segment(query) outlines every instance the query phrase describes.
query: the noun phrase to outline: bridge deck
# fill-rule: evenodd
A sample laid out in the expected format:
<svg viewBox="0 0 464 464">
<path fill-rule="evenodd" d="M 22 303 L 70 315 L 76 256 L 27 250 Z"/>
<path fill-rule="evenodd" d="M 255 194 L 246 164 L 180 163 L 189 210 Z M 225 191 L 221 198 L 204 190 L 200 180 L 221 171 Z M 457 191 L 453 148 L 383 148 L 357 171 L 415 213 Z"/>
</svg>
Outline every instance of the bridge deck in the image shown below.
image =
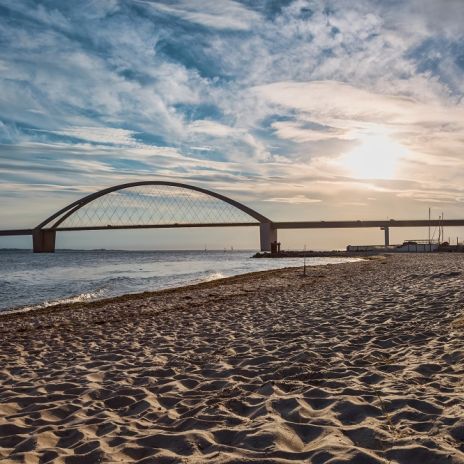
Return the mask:
<svg viewBox="0 0 464 464">
<path fill-rule="evenodd" d="M 272 223 L 273 228 L 278 229 L 307 229 L 352 228 L 414 227 L 443 226 L 464 226 L 464 219 L 430 220 L 395 220 L 372 220 L 342 221 L 299 221 L 277 222 Z M 260 226 L 259 222 L 238 222 L 236 223 L 181 223 L 150 225 L 143 225 L 111 226 L 113 225 L 90 227 L 66 227 L 54 229 L 58 232 L 77 231 L 141 229 L 185 228 L 228 227 L 239 227 Z M 0 230 L 0 236 L 9 236 L 32 235 L 34 229 L 14 229 L 10 230 Z"/>
<path fill-rule="evenodd" d="M 33 231 L 32 229 L 16 229 L 12 230 L 0 230 L 0 236 L 11 236 L 28 235 L 32 235 Z"/>
<path fill-rule="evenodd" d="M 464 219 L 432 220 L 392 220 L 369 220 L 347 221 L 309 221 L 273 222 L 274 226 L 278 229 L 308 229 L 331 228 L 370 228 L 393 227 L 419 227 L 438 226 L 464 226 Z"/>
</svg>

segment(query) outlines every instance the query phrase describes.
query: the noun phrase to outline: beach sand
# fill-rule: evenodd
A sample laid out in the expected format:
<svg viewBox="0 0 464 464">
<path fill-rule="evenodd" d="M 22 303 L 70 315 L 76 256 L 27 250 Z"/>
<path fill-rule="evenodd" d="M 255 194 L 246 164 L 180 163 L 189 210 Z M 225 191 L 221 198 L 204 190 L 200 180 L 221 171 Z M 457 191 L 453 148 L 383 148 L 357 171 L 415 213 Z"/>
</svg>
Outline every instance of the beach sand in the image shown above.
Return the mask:
<svg viewBox="0 0 464 464">
<path fill-rule="evenodd" d="M 464 254 L 438 254 L 434 255 L 397 255 L 360 262 L 309 268 L 305 278 L 301 268 L 250 275 L 169 291 L 0 317 L 0 456 L 5 462 L 56 463 L 132 462 L 149 463 L 246 463 L 400 463 L 409 464 L 464 463 Z"/>
</svg>

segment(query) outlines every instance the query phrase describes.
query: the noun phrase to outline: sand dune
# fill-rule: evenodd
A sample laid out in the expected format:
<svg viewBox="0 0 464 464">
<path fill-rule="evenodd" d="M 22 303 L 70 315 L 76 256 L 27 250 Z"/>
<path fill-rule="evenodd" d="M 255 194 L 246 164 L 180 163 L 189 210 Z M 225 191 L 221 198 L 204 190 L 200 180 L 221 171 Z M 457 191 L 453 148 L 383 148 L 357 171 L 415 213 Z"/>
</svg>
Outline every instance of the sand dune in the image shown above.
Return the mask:
<svg viewBox="0 0 464 464">
<path fill-rule="evenodd" d="M 91 304 L 43 310 L 36 313 L 0 317 L 1 348 L 0 363 L 0 456 L 5 462 L 56 463 L 134 462 L 145 463 L 249 463 L 402 463 L 407 464 L 464 463 L 464 255 L 413 255 L 309 269 L 305 278 L 300 269 L 262 273 L 176 290 Z"/>
</svg>

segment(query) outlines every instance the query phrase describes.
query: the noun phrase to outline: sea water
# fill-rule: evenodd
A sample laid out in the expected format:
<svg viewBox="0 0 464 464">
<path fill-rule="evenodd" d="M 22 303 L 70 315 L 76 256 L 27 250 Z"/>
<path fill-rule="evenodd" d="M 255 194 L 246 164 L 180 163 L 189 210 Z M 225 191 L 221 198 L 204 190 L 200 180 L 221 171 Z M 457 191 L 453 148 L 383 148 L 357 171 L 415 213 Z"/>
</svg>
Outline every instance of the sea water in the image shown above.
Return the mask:
<svg viewBox="0 0 464 464">
<path fill-rule="evenodd" d="M 99 250 L 58 250 L 52 254 L 37 254 L 24 250 L 0 250 L 0 311 L 16 308 L 24 308 L 31 309 L 63 303 L 96 300 L 131 293 L 164 289 L 257 271 L 300 266 L 304 265 L 302 258 L 252 259 L 252 251 L 133 251 Z M 316 265 L 345 262 L 353 260 L 349 258 L 306 258 L 306 265 Z"/>
</svg>

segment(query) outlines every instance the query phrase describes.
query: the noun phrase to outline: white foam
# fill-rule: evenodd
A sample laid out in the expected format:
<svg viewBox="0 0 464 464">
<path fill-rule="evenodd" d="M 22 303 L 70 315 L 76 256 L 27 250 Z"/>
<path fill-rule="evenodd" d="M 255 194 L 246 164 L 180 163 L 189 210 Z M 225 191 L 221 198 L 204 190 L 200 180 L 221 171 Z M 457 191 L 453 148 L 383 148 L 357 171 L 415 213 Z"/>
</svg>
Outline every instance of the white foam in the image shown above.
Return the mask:
<svg viewBox="0 0 464 464">
<path fill-rule="evenodd" d="M 88 292 L 84 293 L 74 296 L 66 298 L 49 301 L 45 301 L 41 304 L 16 308 L 9 310 L 4 310 L 0 312 L 3 314 L 11 314 L 24 312 L 51 307 L 63 304 L 69 304 L 81 302 L 97 300 L 103 297 L 105 293 L 103 289 L 100 289 L 94 292 Z"/>
<path fill-rule="evenodd" d="M 216 272 L 209 275 L 204 279 L 201 281 L 207 282 L 224 278 L 226 277 L 225 275 L 219 272 Z"/>
</svg>

